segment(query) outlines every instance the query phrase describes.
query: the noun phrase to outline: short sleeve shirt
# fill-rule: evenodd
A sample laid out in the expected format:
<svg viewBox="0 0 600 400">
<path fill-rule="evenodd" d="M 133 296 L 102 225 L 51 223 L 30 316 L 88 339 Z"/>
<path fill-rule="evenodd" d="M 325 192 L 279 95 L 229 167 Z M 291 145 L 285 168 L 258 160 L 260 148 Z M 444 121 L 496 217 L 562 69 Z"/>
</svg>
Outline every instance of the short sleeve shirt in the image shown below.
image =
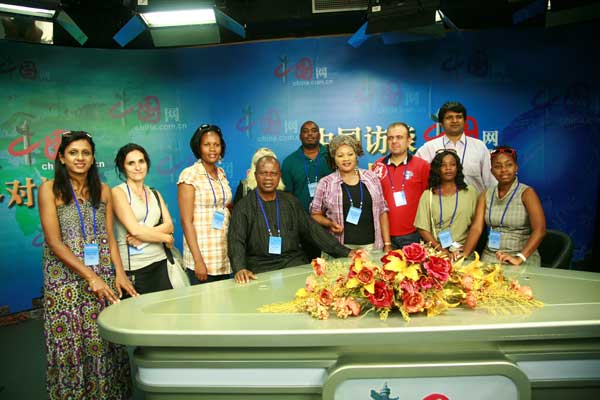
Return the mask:
<svg viewBox="0 0 600 400">
<path fill-rule="evenodd" d="M 201 161 L 198 161 L 191 166 L 186 168 L 181 172 L 177 184 L 188 184 L 194 186 L 194 207 L 193 224 L 196 232 L 197 242 L 208 271 L 208 275 L 220 275 L 232 273 L 227 253 L 227 235 L 230 218 L 230 211 L 224 206 L 232 201 L 232 192 L 226 176 L 222 168 L 218 168 L 218 179 L 210 178 Z M 184 249 L 183 256 L 184 266 L 189 269 L 194 270 L 194 261 L 187 243 L 184 238 Z M 224 212 L 224 218 L 222 229 L 212 228 L 213 215 L 217 211 Z"/>
</svg>

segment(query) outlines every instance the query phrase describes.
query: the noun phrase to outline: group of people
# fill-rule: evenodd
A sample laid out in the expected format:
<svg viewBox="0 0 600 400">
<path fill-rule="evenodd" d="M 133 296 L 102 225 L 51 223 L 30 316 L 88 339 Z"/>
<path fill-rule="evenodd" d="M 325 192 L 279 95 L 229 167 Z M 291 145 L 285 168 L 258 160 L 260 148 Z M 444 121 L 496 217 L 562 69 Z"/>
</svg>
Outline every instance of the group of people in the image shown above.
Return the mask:
<svg viewBox="0 0 600 400">
<path fill-rule="evenodd" d="M 438 118 L 445 134 L 425 144 L 413 155 L 408 151 L 411 141 L 409 125 L 396 121 L 387 128 L 388 155 L 377 160 L 370 169 L 359 168 L 358 158 L 364 153 L 360 143 L 354 136 L 338 135 L 326 146 L 320 143 L 320 129 L 313 120 L 304 123 L 299 134 L 301 145 L 280 164 L 276 154 L 264 147 L 255 153 L 246 177 L 240 182 L 234 198 L 225 172 L 218 165 L 225 155 L 226 143 L 218 125 L 202 125 L 194 132 L 189 145 L 197 161 L 180 173 L 177 183 L 180 218 L 184 236 L 183 263 L 192 285 L 232 278 L 240 284 L 255 279 L 257 273 L 304 264 L 314 257 L 348 257 L 359 248 L 389 251 L 419 241 L 427 242 L 453 260 L 473 254 L 486 225 L 489 229 L 482 260 L 520 265 L 524 262 L 539 265 L 537 249 L 546 231 L 542 206 L 534 190 L 517 179 L 517 152 L 509 147 L 498 147 L 490 154 L 483 142 L 464 134 L 466 110 L 462 103 L 448 102 L 440 108 Z M 114 166 L 123 182 L 111 189 L 100 180 L 95 160 L 95 145 L 91 135 L 83 131 L 63 132 L 55 163 L 55 178 L 44 183 L 39 190 L 39 211 L 45 238 L 43 255 L 48 397 L 128 399 L 131 385 L 127 352 L 123 347 L 101 340 L 95 320 L 104 308 L 122 298 L 171 288 L 167 268 L 167 251 L 173 247 L 174 223 L 162 195 L 144 182 L 152 161 L 143 146 L 131 143 L 118 149 Z"/>
</svg>

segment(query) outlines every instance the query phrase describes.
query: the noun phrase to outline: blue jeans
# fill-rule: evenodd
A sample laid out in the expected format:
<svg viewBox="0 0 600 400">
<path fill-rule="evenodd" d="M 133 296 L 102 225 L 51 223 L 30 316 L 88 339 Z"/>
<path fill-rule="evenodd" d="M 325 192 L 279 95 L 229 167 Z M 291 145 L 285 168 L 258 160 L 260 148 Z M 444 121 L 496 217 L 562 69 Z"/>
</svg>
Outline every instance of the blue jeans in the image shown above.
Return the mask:
<svg viewBox="0 0 600 400">
<path fill-rule="evenodd" d="M 206 281 L 202 281 L 198 280 L 195 274 L 195 271 L 187 268 L 185 268 L 186 274 L 187 274 L 190 281 L 190 284 L 193 285 L 201 284 L 213 282 L 224 280 L 232 278 L 232 274 L 214 275 L 208 275 L 208 279 Z"/>
<path fill-rule="evenodd" d="M 416 230 L 415 232 L 405 235 L 399 236 L 391 236 L 391 240 L 393 249 L 400 249 L 403 247 L 412 243 L 418 243 L 422 240 L 419 234 Z"/>
</svg>

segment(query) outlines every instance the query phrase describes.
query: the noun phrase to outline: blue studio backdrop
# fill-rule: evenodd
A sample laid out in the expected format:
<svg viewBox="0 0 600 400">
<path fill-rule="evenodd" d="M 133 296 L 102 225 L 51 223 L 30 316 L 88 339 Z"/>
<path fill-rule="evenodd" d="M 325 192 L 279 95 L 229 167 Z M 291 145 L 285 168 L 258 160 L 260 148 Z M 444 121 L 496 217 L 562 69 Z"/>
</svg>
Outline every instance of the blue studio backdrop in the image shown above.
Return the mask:
<svg viewBox="0 0 600 400">
<path fill-rule="evenodd" d="M 490 149 L 499 143 L 514 146 L 519 151 L 520 179 L 535 188 L 542 201 L 549 228 L 563 230 L 575 240 L 575 261 L 584 260 L 591 248 L 597 210 L 600 168 L 599 136 L 600 94 L 597 30 L 591 24 L 550 29 L 492 31 L 448 34 L 446 38 L 384 44 L 380 37 L 372 37 L 356 49 L 347 44 L 348 37 L 323 37 L 187 49 L 135 50 L 106 50 L 66 48 L 0 41 L 0 173 L 2 188 L 0 196 L 0 308 L 11 313 L 31 308 L 33 299 L 41 297 L 42 282 L 41 253 L 43 238 L 37 209 L 37 190 L 42 181 L 53 177 L 53 162 L 62 130 L 86 130 L 92 134 L 97 146 L 97 160 L 103 180 L 112 186 L 118 183 L 113 161 L 117 148 L 131 141 L 146 146 L 153 164 L 147 182 L 162 192 L 177 222 L 176 181 L 181 170 L 194 161 L 188 142 L 196 127 L 204 122 L 221 126 L 228 148 L 222 165 L 234 190 L 246 171 L 255 148 L 269 146 L 282 158 L 297 148 L 300 125 L 310 118 L 322 127 L 324 144 L 337 134 L 357 135 L 368 154 L 361 159 L 362 168 L 386 152 L 385 129 L 393 121 L 405 121 L 416 129 L 415 148 L 441 133 L 433 116 L 446 100 L 460 100 L 468 109 L 467 134 L 484 140 Z M 183 231 L 176 222 L 176 245 L 181 248 Z"/>
</svg>

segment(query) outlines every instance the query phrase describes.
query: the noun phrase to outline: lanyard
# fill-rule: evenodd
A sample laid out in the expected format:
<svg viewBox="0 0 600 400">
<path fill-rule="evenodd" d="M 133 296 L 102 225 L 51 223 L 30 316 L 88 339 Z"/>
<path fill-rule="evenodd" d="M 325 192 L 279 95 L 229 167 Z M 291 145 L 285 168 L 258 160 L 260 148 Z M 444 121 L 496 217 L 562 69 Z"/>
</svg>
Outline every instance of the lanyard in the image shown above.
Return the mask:
<svg viewBox="0 0 600 400">
<path fill-rule="evenodd" d="M 214 199 L 214 206 L 216 209 L 217 205 L 217 200 L 215 192 L 212 183 L 211 184 L 211 179 L 207 172 L 205 171 Z M 217 178 L 220 184 L 222 190 L 223 200 L 223 209 L 225 209 L 225 194 L 222 182 L 221 181 L 217 170 Z"/>
<path fill-rule="evenodd" d="M 468 141 L 467 142 L 467 137 L 465 134 L 465 142 L 463 150 L 462 158 L 461 159 L 461 163 L 464 167 L 464 160 L 466 152 L 467 145 Z M 444 143 L 444 139 L 441 140 L 443 140 L 443 144 L 445 151 L 446 149 L 446 144 L 450 142 L 449 141 Z"/>
<path fill-rule="evenodd" d="M 143 223 L 145 223 L 149 212 L 148 200 L 146 188 L 142 188 L 144 189 L 145 199 L 146 211 L 145 216 L 143 220 Z M 127 191 L 128 189 L 129 201 L 130 206 L 131 204 L 131 192 L 129 187 L 127 183 L 126 182 Z"/>
<path fill-rule="evenodd" d="M 505 216 L 508 208 L 520 185 L 520 181 L 516 187 L 508 201 L 505 207 L 501 217 L 500 222 L 498 226 L 502 227 Z M 489 221 L 490 226 L 492 226 L 491 215 L 492 207 L 497 187 L 497 185 L 494 189 L 490 203 L 488 215 Z"/>
<path fill-rule="evenodd" d="M 269 236 L 273 236 L 267 216 L 261 199 L 258 193 L 258 190 L 255 190 L 256 197 L 259 204 L 266 224 L 269 235 Z M 276 191 L 275 202 L 276 200 L 276 227 L 278 236 L 281 236 L 280 229 L 280 218 L 278 202 L 278 195 Z"/>
<path fill-rule="evenodd" d="M 404 190 L 406 175 L 407 170 L 408 166 L 408 160 L 407 158 L 406 162 L 402 176 L 401 188 L 402 192 Z M 392 192 L 395 192 L 395 188 L 392 177 L 391 178 L 391 173 L 390 169 L 389 164 L 385 164 L 388 172 L 388 176 L 392 190 Z M 399 167 L 394 167 L 397 168 Z"/>
<path fill-rule="evenodd" d="M 439 200 L 440 208 L 440 221 L 439 226 L 440 224 L 440 229 L 442 228 L 442 224 L 443 218 L 442 220 L 443 215 L 442 206 L 442 196 L 441 191 L 442 193 L 441 186 L 438 189 Z M 457 186 L 456 193 L 455 198 L 456 198 L 454 211 L 453 212 L 450 222 L 449 226 L 451 226 L 455 217 L 458 205 L 458 188 Z"/>
<path fill-rule="evenodd" d="M 359 178 L 360 198 L 360 204 L 359 208 L 362 209 L 363 201 L 363 187 L 362 183 L 360 179 L 360 175 L 359 174 Z M 350 191 L 349 192 L 348 186 L 344 183 L 342 181 L 342 188 L 343 186 L 345 190 L 347 195 L 350 202 L 350 206 L 353 207 L 353 202 Z"/>
<path fill-rule="evenodd" d="M 318 165 L 320 154 L 320 152 L 315 159 L 314 161 L 315 169 L 315 181 L 313 182 L 318 182 L 319 179 L 318 174 Z M 303 159 L 304 163 L 305 175 L 306 175 L 307 181 L 310 185 L 310 180 L 309 176 L 308 165 L 306 160 L 306 156 L 305 155 Z"/>
<path fill-rule="evenodd" d="M 73 199 L 75 203 L 78 213 L 80 221 L 80 225 L 81 227 L 84 240 L 84 243 L 88 242 L 87 241 L 87 235 L 86 235 L 84 223 L 83 216 L 78 200 L 71 184 L 70 185 L 73 196 Z M 97 236 L 96 215 L 96 211 L 95 207 L 92 206 L 93 216 L 93 225 L 94 237 L 94 241 L 97 242 Z"/>
</svg>

